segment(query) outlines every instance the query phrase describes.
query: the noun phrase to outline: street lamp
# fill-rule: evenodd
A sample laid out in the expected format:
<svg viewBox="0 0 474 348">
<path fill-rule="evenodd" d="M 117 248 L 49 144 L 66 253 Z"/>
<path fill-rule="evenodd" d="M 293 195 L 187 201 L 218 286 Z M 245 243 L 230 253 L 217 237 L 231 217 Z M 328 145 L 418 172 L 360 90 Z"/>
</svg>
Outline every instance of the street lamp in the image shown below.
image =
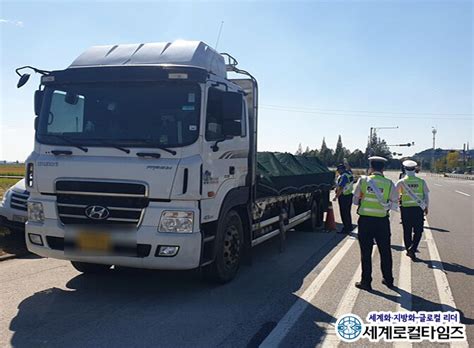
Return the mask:
<svg viewBox="0 0 474 348">
<path fill-rule="evenodd" d="M 431 171 L 435 170 L 434 169 L 435 155 L 435 145 L 437 130 L 435 127 L 432 127 L 433 141 L 432 155 L 431 162 Z"/>
</svg>

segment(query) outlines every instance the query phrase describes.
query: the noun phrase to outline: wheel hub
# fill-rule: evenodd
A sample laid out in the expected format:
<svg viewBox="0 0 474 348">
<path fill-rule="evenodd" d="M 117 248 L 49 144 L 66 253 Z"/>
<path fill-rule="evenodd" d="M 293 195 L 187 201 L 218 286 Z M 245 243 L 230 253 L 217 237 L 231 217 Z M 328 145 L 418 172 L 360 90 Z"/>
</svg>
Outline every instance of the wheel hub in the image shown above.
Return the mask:
<svg viewBox="0 0 474 348">
<path fill-rule="evenodd" d="M 224 261 L 226 266 L 230 267 L 234 265 L 238 261 L 239 257 L 240 249 L 240 243 L 239 232 L 235 226 L 229 226 L 226 230 L 224 241 Z"/>
</svg>

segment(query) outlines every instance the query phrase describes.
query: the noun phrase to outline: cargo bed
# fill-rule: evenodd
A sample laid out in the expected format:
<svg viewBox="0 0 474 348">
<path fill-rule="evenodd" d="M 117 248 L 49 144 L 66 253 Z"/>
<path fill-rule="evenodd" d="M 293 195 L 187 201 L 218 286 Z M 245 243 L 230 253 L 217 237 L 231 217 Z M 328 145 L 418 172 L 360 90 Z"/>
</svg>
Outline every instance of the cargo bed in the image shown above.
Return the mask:
<svg viewBox="0 0 474 348">
<path fill-rule="evenodd" d="M 257 198 L 285 195 L 299 193 L 309 193 L 318 190 L 330 190 L 334 183 L 334 173 L 329 170 L 317 157 L 303 156 L 297 156 L 287 153 L 259 152 L 257 156 Z"/>
</svg>

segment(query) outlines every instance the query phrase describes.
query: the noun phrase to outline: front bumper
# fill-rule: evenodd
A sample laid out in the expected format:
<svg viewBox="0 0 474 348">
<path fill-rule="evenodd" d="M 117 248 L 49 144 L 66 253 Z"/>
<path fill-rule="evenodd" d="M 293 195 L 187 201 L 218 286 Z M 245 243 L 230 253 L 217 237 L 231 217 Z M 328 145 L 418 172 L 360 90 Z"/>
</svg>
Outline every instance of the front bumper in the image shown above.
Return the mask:
<svg viewBox="0 0 474 348">
<path fill-rule="evenodd" d="M 26 241 L 28 250 L 40 256 L 75 261 L 93 263 L 114 265 L 128 267 L 170 270 L 184 270 L 197 268 L 199 266 L 201 253 L 201 232 L 195 232 L 187 234 L 173 233 L 158 233 L 156 227 L 146 226 L 141 226 L 130 233 L 136 233 L 136 243 L 141 246 L 145 245 L 145 252 L 137 253 L 137 256 L 118 256 L 110 255 L 102 256 L 80 255 L 64 252 L 64 226 L 54 219 L 45 219 L 44 223 L 40 224 L 29 222 L 26 225 Z M 157 248 L 163 245 L 179 246 L 179 251 L 174 257 L 161 257 L 155 256 Z M 30 233 L 41 235 L 43 242 L 43 246 L 32 244 L 28 235 Z"/>
</svg>

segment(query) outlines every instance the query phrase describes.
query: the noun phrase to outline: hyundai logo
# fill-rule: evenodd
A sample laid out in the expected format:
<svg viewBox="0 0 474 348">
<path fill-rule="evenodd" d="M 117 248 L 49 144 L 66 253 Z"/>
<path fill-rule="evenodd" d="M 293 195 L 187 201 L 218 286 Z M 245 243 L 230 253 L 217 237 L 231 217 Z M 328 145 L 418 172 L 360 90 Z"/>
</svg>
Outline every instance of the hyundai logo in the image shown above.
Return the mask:
<svg viewBox="0 0 474 348">
<path fill-rule="evenodd" d="M 104 220 L 108 218 L 110 214 L 108 209 L 106 207 L 95 205 L 91 206 L 90 206 L 85 209 L 85 215 L 91 219 L 96 220 Z"/>
</svg>

